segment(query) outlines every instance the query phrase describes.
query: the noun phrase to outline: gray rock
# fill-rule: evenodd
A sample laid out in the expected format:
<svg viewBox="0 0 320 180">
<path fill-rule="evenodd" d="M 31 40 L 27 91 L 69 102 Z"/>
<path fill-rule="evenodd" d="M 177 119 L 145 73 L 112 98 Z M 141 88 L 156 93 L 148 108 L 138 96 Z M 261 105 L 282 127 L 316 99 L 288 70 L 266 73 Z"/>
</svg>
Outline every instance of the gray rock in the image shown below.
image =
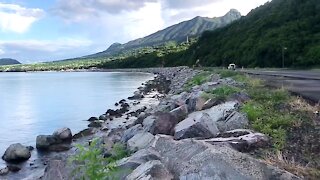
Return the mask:
<svg viewBox="0 0 320 180">
<path fill-rule="evenodd" d="M 95 133 L 95 132 L 94 128 L 88 128 L 86 129 L 85 129 L 81 131 L 80 132 L 75 134 L 73 137 L 73 139 L 78 139 L 82 137 L 89 136 Z"/>
<path fill-rule="evenodd" d="M 186 102 L 189 97 L 189 93 L 185 92 L 183 92 L 177 95 L 174 95 L 170 97 L 174 102 L 176 104 L 179 106 L 186 104 Z"/>
<path fill-rule="evenodd" d="M 206 101 L 202 107 L 201 111 L 202 110 L 205 110 L 217 105 L 222 103 L 222 101 L 215 99 L 210 99 Z"/>
<path fill-rule="evenodd" d="M 134 170 L 136 168 L 142 164 L 152 160 L 160 160 L 160 154 L 152 148 L 145 148 L 147 149 L 142 149 L 138 151 L 129 157 L 122 159 L 117 162 L 117 166 L 122 169 Z"/>
<path fill-rule="evenodd" d="M 53 137 L 54 136 L 59 139 L 63 141 L 71 141 L 72 139 L 72 133 L 70 129 L 68 128 L 62 128 L 57 130 L 53 133 Z"/>
<path fill-rule="evenodd" d="M 48 164 L 46 168 L 45 167 L 45 172 L 42 178 L 42 179 L 47 180 L 63 180 L 70 179 L 69 174 L 70 176 L 71 172 L 69 168 L 65 162 L 60 160 L 51 160 Z M 73 178 L 75 178 L 74 176 Z"/>
<path fill-rule="evenodd" d="M 170 110 L 170 114 L 174 116 L 176 119 L 176 120 L 180 122 L 181 121 L 187 117 L 188 113 L 188 109 L 186 105 L 183 105 L 179 107 L 171 111 Z"/>
<path fill-rule="evenodd" d="M 146 148 L 147 147 L 152 143 L 154 139 L 154 135 L 151 134 L 147 132 L 142 132 L 144 133 L 139 133 L 135 135 L 135 136 L 128 140 L 127 145 L 128 149 L 132 151 L 135 151 Z"/>
<path fill-rule="evenodd" d="M 152 134 L 165 134 L 169 135 L 173 134 L 174 128 L 177 123 L 178 125 L 179 120 L 180 119 L 178 119 L 170 113 L 166 112 L 158 112 L 153 115 L 146 117 L 143 122 L 144 131 L 149 132 Z"/>
<path fill-rule="evenodd" d="M 31 157 L 31 153 L 29 149 L 28 148 L 24 146 L 19 143 L 17 143 L 9 146 L 6 150 L 3 156 L 2 155 L 2 159 L 8 162 L 21 162 L 27 160 Z"/>
<path fill-rule="evenodd" d="M 215 137 L 219 132 L 219 131 L 214 121 L 211 120 L 210 116 L 206 113 L 199 112 L 200 116 L 196 116 L 190 117 L 181 122 L 175 127 L 175 131 L 174 138 L 179 140 L 180 139 L 192 138 L 199 137 L 208 138 Z"/>
<path fill-rule="evenodd" d="M 71 147 L 70 143 L 72 142 L 70 141 L 63 141 L 55 136 L 51 135 L 38 135 L 36 139 L 36 148 L 39 150 L 46 151 L 50 151 L 59 152 L 69 150 Z"/>
<path fill-rule="evenodd" d="M 134 125 L 138 124 L 142 124 L 144 119 L 148 117 L 148 114 L 144 112 L 141 112 L 135 121 Z"/>
<path fill-rule="evenodd" d="M 93 128 L 98 128 L 102 127 L 102 126 L 101 122 L 95 121 L 91 122 L 88 126 L 88 127 Z"/>
<path fill-rule="evenodd" d="M 123 135 L 121 139 L 121 142 L 126 142 L 130 139 L 135 135 L 138 134 L 138 133 L 143 131 L 143 128 L 141 124 L 138 124 L 124 131 Z"/>
<path fill-rule="evenodd" d="M 193 92 L 190 96 L 191 97 L 187 100 L 188 110 L 190 112 L 192 112 L 202 110 L 203 107 L 206 101 L 206 99 L 202 97 L 203 91 L 195 91 L 197 92 Z"/>
<path fill-rule="evenodd" d="M 157 135 L 152 147 L 154 147 L 161 155 L 161 161 L 168 169 L 171 172 L 175 179 L 218 179 L 237 180 L 260 179 L 300 179 L 292 174 L 272 166 L 270 166 L 243 153 L 237 151 L 227 146 L 221 145 L 212 145 L 203 141 L 201 141 L 190 139 L 175 141 L 172 137 L 163 135 Z"/>
<path fill-rule="evenodd" d="M 96 117 L 90 117 L 88 120 L 88 121 L 93 122 L 93 121 L 97 121 L 99 119 Z"/>
<path fill-rule="evenodd" d="M 201 85 L 201 90 L 205 92 L 211 91 L 215 89 L 216 89 L 216 87 L 220 84 L 217 82 L 207 82 Z"/>
<path fill-rule="evenodd" d="M 270 139 L 265 135 L 261 133 L 257 133 L 250 130 L 244 129 L 238 129 L 230 131 L 229 131 L 222 133 L 216 138 L 209 139 L 205 140 L 204 141 L 211 144 L 227 144 L 234 148 L 235 149 L 242 152 L 248 152 L 254 150 L 258 148 L 263 148 L 268 146 L 270 141 Z"/>
<path fill-rule="evenodd" d="M 13 172 L 17 172 L 21 170 L 22 166 L 23 165 L 17 164 L 8 164 L 7 166 L 9 170 L 9 171 Z"/>
<path fill-rule="evenodd" d="M 37 169 L 32 169 L 32 172 L 27 174 L 29 175 L 21 180 L 40 180 L 44 175 L 45 168 L 35 168 Z"/>
<path fill-rule="evenodd" d="M 9 172 L 9 168 L 7 167 L 0 169 L 0 176 L 3 176 L 8 174 Z"/>
<path fill-rule="evenodd" d="M 36 142 L 36 148 L 42 150 L 48 150 L 50 147 L 51 146 L 55 144 L 57 144 L 63 142 L 54 136 L 52 135 L 39 135 L 38 137 L 37 135 Z"/>
<path fill-rule="evenodd" d="M 248 127 L 249 125 L 249 121 L 245 115 L 236 111 L 234 111 L 225 119 L 221 119 L 217 121 L 218 127 L 221 132 L 228 131 L 236 129 L 244 129 Z"/>
<path fill-rule="evenodd" d="M 231 101 L 220 104 L 211 108 L 206 110 L 200 111 L 201 112 L 207 113 L 214 122 L 216 122 L 221 119 L 225 119 L 227 117 L 235 110 L 236 110 L 239 104 L 237 101 Z M 197 115 L 196 113 L 195 114 L 191 114 L 188 116 L 192 116 Z"/>
<path fill-rule="evenodd" d="M 106 121 L 108 119 L 106 115 L 102 114 L 104 115 L 100 115 L 99 117 L 99 121 L 100 120 Z"/>
<path fill-rule="evenodd" d="M 130 174 L 125 178 L 128 180 L 169 180 L 173 179 L 173 176 L 159 160 L 153 160 L 155 161 L 150 161 L 141 165 L 138 167 Z"/>
<path fill-rule="evenodd" d="M 149 132 L 156 119 L 157 118 L 153 115 L 151 115 L 147 117 L 143 120 L 142 126 L 143 124 L 144 131 Z"/>
</svg>

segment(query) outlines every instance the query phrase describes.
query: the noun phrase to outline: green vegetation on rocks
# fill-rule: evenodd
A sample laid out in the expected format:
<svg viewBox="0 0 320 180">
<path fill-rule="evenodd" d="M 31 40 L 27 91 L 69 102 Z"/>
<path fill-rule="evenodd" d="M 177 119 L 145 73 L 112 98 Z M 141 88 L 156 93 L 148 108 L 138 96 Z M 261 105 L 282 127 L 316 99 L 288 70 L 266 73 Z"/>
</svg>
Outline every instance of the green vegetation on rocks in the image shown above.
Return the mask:
<svg viewBox="0 0 320 180">
<path fill-rule="evenodd" d="M 98 139 L 94 139 L 87 148 L 81 145 L 76 145 L 79 151 L 73 156 L 69 159 L 70 163 L 74 163 L 76 166 L 72 173 L 74 178 L 80 175 L 80 179 L 88 179 L 92 180 L 103 179 L 118 179 L 121 175 L 121 171 L 125 170 L 117 168 L 115 162 L 125 157 L 129 156 L 128 150 L 126 151 L 124 146 L 120 144 L 114 144 L 110 157 L 105 157 L 101 148 L 98 144 Z"/>
</svg>

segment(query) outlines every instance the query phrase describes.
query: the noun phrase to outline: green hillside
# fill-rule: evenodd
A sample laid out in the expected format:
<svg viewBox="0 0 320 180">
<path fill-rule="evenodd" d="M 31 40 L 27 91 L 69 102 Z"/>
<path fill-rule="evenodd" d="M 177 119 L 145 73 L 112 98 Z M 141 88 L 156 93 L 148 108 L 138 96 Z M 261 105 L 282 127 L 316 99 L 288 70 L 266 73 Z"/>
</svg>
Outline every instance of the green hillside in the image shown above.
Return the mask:
<svg viewBox="0 0 320 180">
<path fill-rule="evenodd" d="M 187 61 L 189 65 L 200 59 L 200 64 L 208 66 L 225 66 L 230 63 L 235 63 L 241 66 L 258 67 L 282 67 L 282 61 L 284 57 L 286 67 L 307 67 L 320 65 L 320 0 L 273 0 L 273 1 L 255 9 L 246 16 L 226 27 L 210 32 L 206 32 L 194 46 L 190 48 L 183 58 L 180 59 L 181 63 Z"/>
<path fill-rule="evenodd" d="M 228 13 L 221 17 L 210 18 L 204 17 L 196 17 L 190 20 L 186 21 L 180 23 L 154 33 L 148 36 L 134 40 L 124 44 L 116 43 L 112 44 L 107 50 L 99 53 L 87 56 L 91 58 L 96 57 L 102 57 L 115 55 L 121 53 L 127 52 L 131 50 L 139 48 L 157 46 L 162 45 L 167 42 L 172 41 L 179 43 L 187 40 L 187 37 L 191 37 L 195 38 L 201 35 L 204 31 L 217 29 L 218 28 L 223 27 L 240 18 L 241 16 L 240 12 L 232 8 Z"/>
<path fill-rule="evenodd" d="M 20 62 L 14 59 L 8 58 L 1 58 L 0 61 L 0 66 L 3 65 L 9 65 L 18 64 L 22 64 Z"/>
</svg>

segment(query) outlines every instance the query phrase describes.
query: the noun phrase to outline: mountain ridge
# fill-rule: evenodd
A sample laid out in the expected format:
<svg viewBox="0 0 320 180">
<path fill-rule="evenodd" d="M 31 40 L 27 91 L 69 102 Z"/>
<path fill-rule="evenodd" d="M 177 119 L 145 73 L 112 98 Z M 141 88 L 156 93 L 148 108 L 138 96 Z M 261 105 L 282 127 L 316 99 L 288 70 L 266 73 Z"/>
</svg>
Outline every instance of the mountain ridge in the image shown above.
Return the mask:
<svg viewBox="0 0 320 180">
<path fill-rule="evenodd" d="M 3 65 L 9 65 L 18 64 L 22 64 L 20 62 L 14 59 L 10 58 L 0 58 L 0 66 Z"/>
<path fill-rule="evenodd" d="M 91 57 L 109 56 L 117 54 L 122 52 L 125 50 L 130 50 L 143 47 L 150 46 L 154 46 L 161 45 L 165 43 L 170 41 L 181 42 L 187 39 L 187 37 L 197 37 L 201 35 L 205 31 L 212 30 L 223 27 L 227 25 L 232 22 L 241 18 L 241 14 L 237 9 L 232 9 L 223 16 L 211 18 L 198 16 L 190 20 L 184 21 L 173 25 L 144 37 L 133 40 L 123 44 L 117 43 L 113 43 L 107 50 L 94 54 L 86 56 L 84 57 Z"/>
</svg>

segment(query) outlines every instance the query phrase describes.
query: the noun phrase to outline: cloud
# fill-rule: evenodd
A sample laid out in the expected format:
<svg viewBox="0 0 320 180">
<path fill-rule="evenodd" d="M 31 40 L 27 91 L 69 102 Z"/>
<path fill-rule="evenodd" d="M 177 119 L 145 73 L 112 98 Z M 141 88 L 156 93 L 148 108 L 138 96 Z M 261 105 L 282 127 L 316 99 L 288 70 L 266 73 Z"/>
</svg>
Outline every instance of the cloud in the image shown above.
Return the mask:
<svg viewBox="0 0 320 180">
<path fill-rule="evenodd" d="M 187 9 L 192 11 L 194 7 L 207 6 L 209 4 L 215 3 L 220 1 L 222 0 L 160 0 L 163 5 L 164 8 L 169 9 Z"/>
<path fill-rule="evenodd" d="M 0 53 L 1 57 L 10 57 L 22 60 L 31 60 L 35 61 L 46 60 L 57 60 L 65 58 L 76 57 L 81 56 L 86 54 L 81 54 L 81 51 L 87 51 L 91 48 L 93 44 L 91 41 L 82 39 L 71 39 L 65 38 L 67 39 L 59 39 L 54 41 L 34 40 L 20 40 L 4 41 L 0 41 Z M 1 55 L 1 51 L 3 52 Z"/>
<path fill-rule="evenodd" d="M 44 11 L 40 9 L 36 8 L 35 9 L 22 7 L 22 6 L 14 4 L 9 4 L 1 3 L 0 1 L 0 28 L 3 32 L 7 32 L 9 31 L 19 33 L 23 33 L 27 31 L 34 22 L 40 19 L 44 15 Z"/>
<path fill-rule="evenodd" d="M 63 18 L 67 21 L 75 22 L 85 20 L 93 17 L 102 16 L 106 14 L 119 14 L 126 11 L 135 11 L 140 9 L 144 7 L 148 3 L 152 2 L 153 3 L 158 1 L 156 0 L 138 0 L 140 1 L 134 0 L 66 0 L 58 0 L 58 1 L 55 7 L 50 10 L 55 15 L 59 16 Z"/>
</svg>

